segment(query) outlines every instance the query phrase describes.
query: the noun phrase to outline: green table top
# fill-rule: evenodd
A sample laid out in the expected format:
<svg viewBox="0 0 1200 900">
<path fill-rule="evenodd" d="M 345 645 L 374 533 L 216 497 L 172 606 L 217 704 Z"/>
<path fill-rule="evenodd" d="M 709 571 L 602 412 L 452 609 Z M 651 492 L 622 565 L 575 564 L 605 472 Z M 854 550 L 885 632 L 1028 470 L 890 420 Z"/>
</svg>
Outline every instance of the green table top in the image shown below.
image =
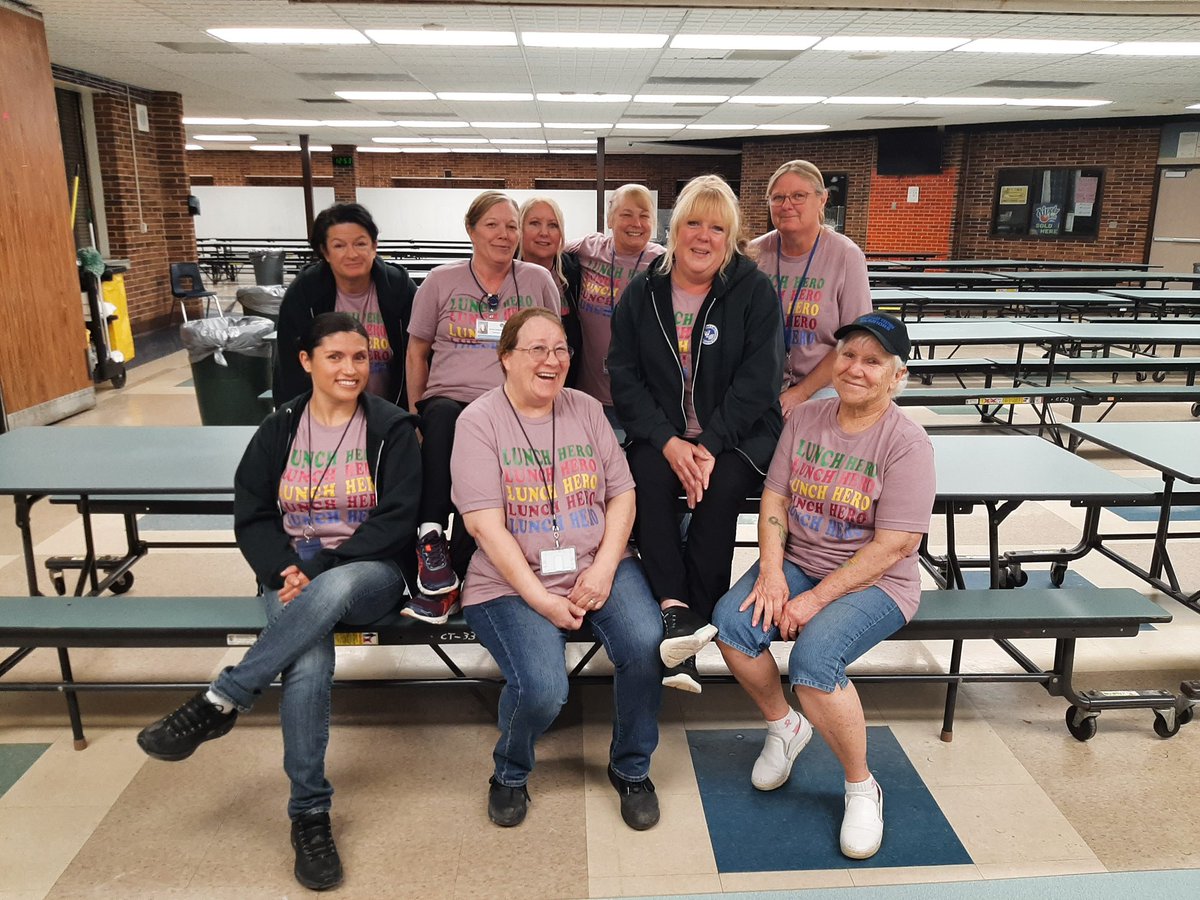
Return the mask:
<svg viewBox="0 0 1200 900">
<path fill-rule="evenodd" d="M 1103 422 L 1098 423 L 1064 424 L 1060 427 L 1158 470 L 1190 483 L 1200 483 L 1200 422 Z"/>
</svg>

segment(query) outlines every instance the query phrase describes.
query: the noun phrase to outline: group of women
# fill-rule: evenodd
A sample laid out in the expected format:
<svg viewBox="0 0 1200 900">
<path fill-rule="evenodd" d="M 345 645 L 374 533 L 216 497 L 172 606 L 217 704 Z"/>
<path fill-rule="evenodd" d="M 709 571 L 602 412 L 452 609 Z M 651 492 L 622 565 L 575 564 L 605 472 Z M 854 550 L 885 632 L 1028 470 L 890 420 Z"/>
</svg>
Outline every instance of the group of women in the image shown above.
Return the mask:
<svg viewBox="0 0 1200 900">
<path fill-rule="evenodd" d="M 903 322 L 870 310 L 864 257 L 853 243 L 823 225 L 824 183 L 813 165 L 793 160 L 774 173 L 766 194 L 774 230 L 747 246 L 737 195 L 716 175 L 693 179 L 676 198 L 664 247 L 652 243 L 654 204 L 646 188 L 630 184 L 613 193 L 608 218 L 609 231 L 566 244 L 561 212 L 551 199 L 536 198 L 519 207 L 496 191 L 476 197 L 465 218 L 473 256 L 435 269 L 415 292 L 404 270 L 375 258 L 377 229 L 364 208 L 346 203 L 320 213 L 311 239 L 322 260 L 291 285 L 281 311 L 275 412 L 263 423 L 238 467 L 234 529 L 266 602 L 269 624 L 243 659 L 188 702 L 139 733 L 139 745 L 155 759 L 179 760 L 227 732 L 278 674 L 296 878 L 312 890 L 332 887 L 343 877 L 329 818 L 332 789 L 324 773 L 337 622 L 371 623 L 392 611 L 441 623 L 458 607 L 505 677 L 486 809 L 498 826 L 518 826 L 527 814 L 536 743 L 568 698 L 563 653 L 568 633 L 587 627 L 604 646 L 614 666 L 613 737 L 607 774 L 629 827 L 646 830 L 660 819 L 650 771 L 663 685 L 700 692 L 694 657 L 715 636 L 729 668 L 764 715 L 767 737 L 750 779 L 759 791 L 780 788 L 815 728 L 846 770 L 841 852 L 859 859 L 874 854 L 883 838 L 882 792 L 867 768 L 863 711 L 844 667 L 911 618 L 920 596 L 915 553 L 934 499 L 929 439 L 891 401 L 905 383 L 909 345 Z M 761 489 L 760 561 L 729 588 L 738 508 Z M 794 641 L 788 673 L 800 710 L 783 694 L 769 644 L 776 639 Z"/>
</svg>

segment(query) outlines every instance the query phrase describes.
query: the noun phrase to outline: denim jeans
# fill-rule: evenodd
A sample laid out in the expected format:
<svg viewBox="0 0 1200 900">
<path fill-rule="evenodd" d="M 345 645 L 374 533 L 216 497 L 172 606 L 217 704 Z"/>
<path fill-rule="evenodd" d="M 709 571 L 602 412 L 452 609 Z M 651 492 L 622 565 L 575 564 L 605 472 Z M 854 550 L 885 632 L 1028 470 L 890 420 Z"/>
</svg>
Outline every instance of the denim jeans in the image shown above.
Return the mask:
<svg viewBox="0 0 1200 900">
<path fill-rule="evenodd" d="M 498 663 L 506 680 L 499 703 L 499 738 L 493 753 L 496 781 L 511 788 L 525 785 L 535 763 L 534 744 L 555 719 L 567 699 L 568 689 L 564 653 L 567 634 L 530 607 L 519 595 L 509 595 L 465 608 L 466 621 Z M 602 608 L 586 616 L 586 621 L 614 664 L 614 720 L 609 764 L 621 778 L 635 783 L 649 776 L 650 757 L 659 742 L 657 717 L 661 701 L 661 666 L 657 647 L 662 635 L 661 615 L 638 561 L 629 557 L 619 564 L 608 600 Z"/>
<path fill-rule="evenodd" d="M 234 702 L 240 710 L 248 710 L 278 675 L 282 679 L 280 714 L 284 748 L 284 768 L 292 784 L 287 814 L 293 819 L 306 811 L 329 810 L 333 789 L 325 777 L 324 760 L 328 742 L 331 696 L 335 662 L 333 631 L 337 624 L 366 625 L 375 622 L 397 605 L 405 588 L 399 568 L 391 561 L 357 561 L 322 572 L 288 604 L 279 603 L 277 591 L 268 590 L 262 595 L 269 623 L 239 664 L 222 672 L 212 684 L 214 692 Z"/>
<path fill-rule="evenodd" d="M 789 683 L 817 688 L 827 693 L 848 685 L 845 667 L 904 625 L 904 617 L 893 600 L 877 585 L 844 595 L 823 608 L 800 630 L 789 656 Z M 718 602 L 713 621 L 719 628 L 718 641 L 751 657 L 756 657 L 781 636 L 777 625 L 765 633 L 760 625 L 752 628 L 753 605 L 741 613 L 738 608 L 750 594 L 760 571 L 757 560 Z M 819 583 L 795 564 L 785 559 L 783 565 L 790 598 L 802 593 Z"/>
</svg>

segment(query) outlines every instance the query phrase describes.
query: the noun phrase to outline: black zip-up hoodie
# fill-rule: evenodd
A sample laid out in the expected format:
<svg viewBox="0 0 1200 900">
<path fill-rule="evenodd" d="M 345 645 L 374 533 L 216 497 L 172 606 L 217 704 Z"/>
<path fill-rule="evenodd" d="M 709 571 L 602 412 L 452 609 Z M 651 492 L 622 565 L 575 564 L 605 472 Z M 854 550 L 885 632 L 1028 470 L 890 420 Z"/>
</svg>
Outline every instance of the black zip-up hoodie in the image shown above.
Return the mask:
<svg viewBox="0 0 1200 900">
<path fill-rule="evenodd" d="M 782 320 L 778 299 L 768 278 L 748 258 L 736 253 L 728 266 L 717 276 L 697 315 L 692 334 L 693 402 L 702 431 L 697 441 L 715 455 L 734 449 L 759 471 L 765 473 L 783 427 L 779 399 L 784 354 Z M 671 437 L 682 437 L 686 429 L 683 374 L 679 356 L 670 278 L 657 259 L 648 271 L 635 277 L 624 291 L 613 314 L 611 343 L 607 361 L 615 410 L 629 437 L 661 449 Z"/>
<path fill-rule="evenodd" d="M 277 590 L 282 587 L 281 571 L 293 564 L 311 579 L 337 565 L 360 560 L 394 560 L 400 567 L 410 592 L 415 588 L 415 544 L 422 479 L 420 451 L 416 436 L 416 418 L 381 398 L 364 393 L 358 401 L 365 414 L 368 467 L 376 488 L 377 504 L 351 536 L 335 549 L 322 549 L 313 559 L 301 560 L 284 528 L 277 494 L 303 410 L 312 396 L 308 391 L 271 414 L 258 429 L 247 448 L 235 475 L 234 528 L 239 548 L 262 586 Z"/>
<path fill-rule="evenodd" d="M 281 303 L 277 331 L 277 348 L 273 387 L 273 399 L 277 408 L 311 388 L 311 380 L 298 361 L 298 340 L 310 330 L 313 319 L 319 314 L 334 311 L 337 289 L 333 272 L 327 261 L 321 260 L 300 272 L 288 288 Z M 374 260 L 371 276 L 375 286 L 382 319 L 393 354 L 389 371 L 391 386 L 396 395 L 388 398 L 401 407 L 405 407 L 405 359 L 408 337 L 407 332 L 416 285 L 403 267 L 382 261 L 378 257 Z"/>
</svg>

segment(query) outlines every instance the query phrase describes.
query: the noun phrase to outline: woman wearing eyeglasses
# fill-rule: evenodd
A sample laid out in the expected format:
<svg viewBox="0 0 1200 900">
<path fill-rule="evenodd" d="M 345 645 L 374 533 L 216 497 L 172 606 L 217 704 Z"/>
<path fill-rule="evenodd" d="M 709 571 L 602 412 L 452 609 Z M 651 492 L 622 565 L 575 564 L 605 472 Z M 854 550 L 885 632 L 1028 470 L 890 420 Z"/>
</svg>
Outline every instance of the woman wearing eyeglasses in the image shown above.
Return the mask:
<svg viewBox="0 0 1200 900">
<path fill-rule="evenodd" d="M 597 400 L 563 385 L 571 354 L 559 317 L 542 309 L 525 309 L 506 323 L 497 350 L 505 382 L 470 404 L 459 420 L 452 459 L 454 501 L 479 549 L 471 560 L 462 597 L 467 622 L 499 665 L 506 680 L 499 703 L 500 737 L 493 751 L 494 769 L 488 796 L 488 815 L 499 826 L 512 827 L 524 821 L 530 799 L 526 785 L 534 765 L 534 744 L 559 714 L 568 692 L 564 653 L 566 635 L 587 623 L 613 663 L 613 734 L 607 775 L 620 798 L 621 816 L 629 827 L 643 831 L 659 821 L 658 802 L 649 776 L 650 758 L 658 742 L 657 715 L 661 699 L 660 666 L 657 650 L 661 629 L 658 609 L 639 562 L 627 550 L 635 509 L 634 483 L 629 466 Z"/>
<path fill-rule="evenodd" d="M 378 260 L 376 253 L 379 230 L 370 213 L 363 206 L 353 203 L 335 205 L 320 212 L 313 223 L 310 244 L 320 261 L 304 269 L 289 286 L 280 305 L 272 399 L 277 407 L 311 389 L 311 378 L 298 361 L 299 342 L 306 336 L 317 314 L 334 311 L 347 312 L 362 322 L 370 337 L 370 377 L 366 390 L 402 406 L 405 402 L 404 380 L 407 328 L 417 287 L 402 266 Z"/>
<path fill-rule="evenodd" d="M 414 299 L 407 354 L 407 385 L 410 407 L 420 414 L 424 479 L 418 534 L 418 592 L 402 611 L 406 615 L 436 624 L 444 623 L 457 604 L 456 591 L 475 546 L 463 529 L 456 528 L 450 545 L 444 534 L 452 511 L 450 459 L 457 419 L 467 404 L 503 382 L 504 373 L 495 353 L 505 322 L 523 308 L 542 307 L 558 316 L 561 302 L 558 287 L 545 267 L 513 259 L 519 243 L 518 211 L 514 202 L 501 192 L 487 191 L 475 198 L 465 215 L 465 226 L 472 245 L 471 259 L 437 267 L 424 280 Z"/>
<path fill-rule="evenodd" d="M 872 310 L 865 255 L 854 242 L 824 224 L 824 209 L 829 196 L 820 170 L 806 160 L 792 160 L 779 167 L 768 182 L 767 198 L 773 230 L 750 243 L 750 255 L 756 257 L 761 270 L 770 277 L 782 309 L 784 320 L 785 358 L 780 403 L 785 420 L 798 405 L 816 395 L 834 396 L 831 386 L 836 344 L 833 332 Z"/>
</svg>

